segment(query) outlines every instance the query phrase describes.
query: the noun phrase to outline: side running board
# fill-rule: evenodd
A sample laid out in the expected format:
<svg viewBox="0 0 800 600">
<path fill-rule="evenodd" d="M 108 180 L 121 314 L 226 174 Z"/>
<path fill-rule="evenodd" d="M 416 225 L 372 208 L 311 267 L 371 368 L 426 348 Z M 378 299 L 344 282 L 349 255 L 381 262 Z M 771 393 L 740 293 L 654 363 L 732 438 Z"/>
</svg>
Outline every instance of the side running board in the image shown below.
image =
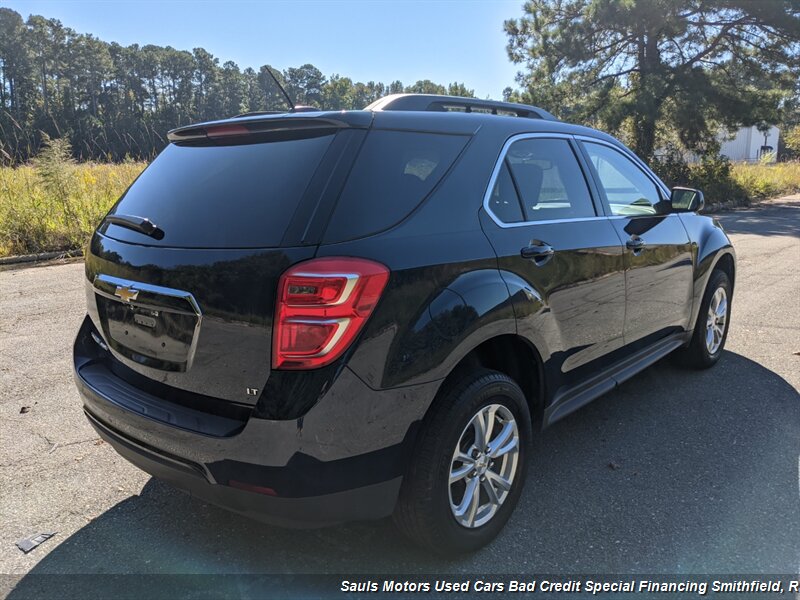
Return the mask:
<svg viewBox="0 0 800 600">
<path fill-rule="evenodd" d="M 687 342 L 690 333 L 682 332 L 667 337 L 623 360 L 611 366 L 599 374 L 580 384 L 557 393 L 554 400 L 544 413 L 543 426 L 549 426 L 600 396 L 612 390 L 638 373 L 657 362 Z"/>
</svg>

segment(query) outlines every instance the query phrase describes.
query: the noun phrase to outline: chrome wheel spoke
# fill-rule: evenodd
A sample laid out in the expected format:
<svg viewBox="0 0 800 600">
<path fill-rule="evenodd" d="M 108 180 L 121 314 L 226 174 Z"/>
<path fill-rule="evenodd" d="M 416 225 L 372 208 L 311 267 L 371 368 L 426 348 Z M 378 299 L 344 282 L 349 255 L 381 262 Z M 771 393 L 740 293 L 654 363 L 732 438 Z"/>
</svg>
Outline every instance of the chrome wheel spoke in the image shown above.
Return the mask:
<svg viewBox="0 0 800 600">
<path fill-rule="evenodd" d="M 496 473 L 492 471 L 488 471 L 486 475 L 487 476 L 487 480 L 491 480 L 492 484 L 495 485 L 504 491 L 509 491 L 511 486 L 511 482 Z"/>
<path fill-rule="evenodd" d="M 485 477 L 481 482 L 482 485 L 488 497 L 491 504 L 495 506 L 498 506 L 502 503 L 493 484 L 489 478 Z"/>
<path fill-rule="evenodd" d="M 450 484 L 454 483 L 461 480 L 474 470 L 474 465 L 472 459 L 468 457 L 464 457 L 465 459 L 460 467 L 456 468 L 451 468 L 449 480 Z M 465 461 L 468 460 L 469 462 Z"/>
<path fill-rule="evenodd" d="M 727 314 L 727 300 L 723 299 L 719 304 L 716 309 L 715 314 L 717 320 L 724 320 Z"/>
<path fill-rule="evenodd" d="M 480 484 L 478 478 L 474 478 L 473 490 L 467 512 L 466 517 L 469 524 L 474 525 L 480 503 Z"/>
<path fill-rule="evenodd" d="M 514 422 L 506 422 L 497 437 L 488 444 L 488 454 L 492 459 L 508 451 L 500 452 L 513 436 L 516 425 Z"/>
<path fill-rule="evenodd" d="M 515 435 L 513 438 L 509 440 L 506 444 L 500 447 L 495 451 L 490 454 L 490 458 L 498 458 L 518 448 L 518 439 Z"/>
<path fill-rule="evenodd" d="M 485 439 L 486 435 L 486 424 L 484 420 L 484 416 L 483 412 L 480 412 L 473 417 L 472 424 L 474 430 L 475 442 L 477 446 L 481 445 Z"/>
<path fill-rule="evenodd" d="M 454 512 L 455 516 L 459 518 L 468 526 L 472 526 L 475 520 L 479 504 L 479 496 L 480 498 L 479 487 L 480 482 L 478 478 L 473 478 L 468 483 L 461 503 L 455 508 Z"/>
<path fill-rule="evenodd" d="M 482 449 L 488 449 L 494 428 L 498 406 L 496 405 L 492 405 L 481 411 L 484 413 L 485 433 L 483 440 L 483 445 Z"/>
</svg>

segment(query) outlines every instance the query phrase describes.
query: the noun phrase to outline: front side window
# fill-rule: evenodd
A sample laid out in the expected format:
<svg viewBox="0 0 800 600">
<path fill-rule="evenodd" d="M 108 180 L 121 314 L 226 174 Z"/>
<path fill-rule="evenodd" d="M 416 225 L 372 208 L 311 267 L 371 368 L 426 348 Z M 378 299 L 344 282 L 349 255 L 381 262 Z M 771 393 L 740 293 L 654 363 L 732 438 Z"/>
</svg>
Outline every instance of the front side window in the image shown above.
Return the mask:
<svg viewBox="0 0 800 600">
<path fill-rule="evenodd" d="M 613 215 L 626 216 L 649 215 L 657 214 L 657 205 L 661 200 L 658 190 L 655 184 L 635 163 L 618 151 L 608 146 L 596 143 L 586 142 L 585 146 L 598 177 L 600 185 L 605 193 Z"/>
<path fill-rule="evenodd" d="M 506 210 L 514 215 L 513 202 L 505 199 L 512 197 L 507 189 L 511 183 L 518 195 L 526 221 L 541 221 L 596 216 L 588 187 L 576 157 L 568 141 L 563 139 L 530 138 L 514 142 L 509 148 L 504 160 L 504 164 L 489 200 L 490 208 L 501 221 L 512 222 L 497 211 Z"/>
</svg>

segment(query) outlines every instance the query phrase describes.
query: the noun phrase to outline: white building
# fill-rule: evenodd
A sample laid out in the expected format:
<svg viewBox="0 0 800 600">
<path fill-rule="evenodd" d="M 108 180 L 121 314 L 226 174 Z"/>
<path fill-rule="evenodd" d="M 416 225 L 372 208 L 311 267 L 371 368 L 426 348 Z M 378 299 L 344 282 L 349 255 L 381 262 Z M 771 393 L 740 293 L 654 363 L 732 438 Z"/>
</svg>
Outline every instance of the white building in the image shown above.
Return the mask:
<svg viewBox="0 0 800 600">
<path fill-rule="evenodd" d="M 772 125 L 765 133 L 759 130 L 756 126 L 740 128 L 733 136 L 727 132 L 722 133 L 717 137 L 721 144 L 720 154 L 726 156 L 732 161 L 745 161 L 752 162 L 759 161 L 763 155 L 769 155 L 768 162 L 775 162 L 778 149 L 779 129 Z"/>
</svg>

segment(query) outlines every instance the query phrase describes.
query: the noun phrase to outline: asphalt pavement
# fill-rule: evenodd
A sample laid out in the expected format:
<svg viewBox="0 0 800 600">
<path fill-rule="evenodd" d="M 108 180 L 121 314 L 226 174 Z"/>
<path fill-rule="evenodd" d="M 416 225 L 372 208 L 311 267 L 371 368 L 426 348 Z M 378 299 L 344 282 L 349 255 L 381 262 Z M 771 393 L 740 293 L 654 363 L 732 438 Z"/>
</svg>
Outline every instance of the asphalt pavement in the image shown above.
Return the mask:
<svg viewBox="0 0 800 600">
<path fill-rule="evenodd" d="M 715 368 L 703 372 L 682 370 L 666 359 L 539 435 L 526 488 L 514 516 L 496 542 L 475 554 L 448 561 L 426 555 L 399 537 L 388 522 L 351 524 L 318 530 L 287 530 L 260 524 L 188 497 L 132 467 L 97 437 L 83 416 L 71 372 L 71 344 L 86 310 L 82 262 L 0 270 L 0 574 L 0 595 L 27 597 L 25 589 L 54 590 L 58 580 L 32 577 L 40 574 L 457 573 L 473 575 L 501 573 L 798 573 L 800 557 L 800 195 L 719 216 L 734 242 L 739 258 L 731 328 L 724 356 Z M 58 532 L 27 555 L 14 542 L 35 532 Z"/>
</svg>

